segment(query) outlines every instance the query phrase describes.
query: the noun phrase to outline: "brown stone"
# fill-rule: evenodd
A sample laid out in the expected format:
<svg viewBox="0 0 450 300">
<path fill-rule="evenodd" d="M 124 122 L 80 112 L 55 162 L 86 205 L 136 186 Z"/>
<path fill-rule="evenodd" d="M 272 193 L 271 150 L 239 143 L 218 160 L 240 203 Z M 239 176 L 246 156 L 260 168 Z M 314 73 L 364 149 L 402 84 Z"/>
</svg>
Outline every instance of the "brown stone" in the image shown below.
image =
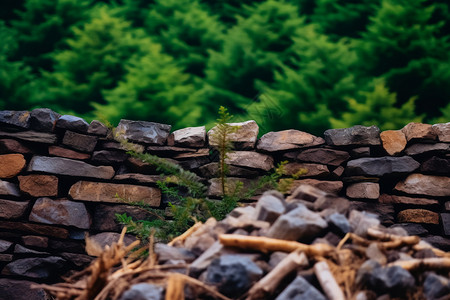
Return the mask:
<svg viewBox="0 0 450 300">
<path fill-rule="evenodd" d="M 347 187 L 346 193 L 347 197 L 352 198 L 368 199 L 372 199 L 374 200 L 379 198 L 380 194 L 380 187 L 378 183 L 366 182 L 359 182 L 361 183 L 356 183 L 351 185 Z"/>
<path fill-rule="evenodd" d="M 377 215 L 379 219 L 383 225 L 388 226 L 393 225 L 395 220 L 394 218 L 395 210 L 393 204 L 387 204 L 371 201 L 350 201 L 350 206 L 349 211 L 356 210 L 362 212 L 366 212 L 371 213 Z"/>
<path fill-rule="evenodd" d="M 286 150 L 290 150 L 309 147 L 321 145 L 325 143 L 325 140 L 319 137 L 317 137 L 308 133 L 296 130 L 291 129 L 287 130 L 275 132 L 270 132 L 263 135 L 258 142 L 257 149 L 270 152 Z"/>
<path fill-rule="evenodd" d="M 244 177 L 253 178 L 258 176 L 259 172 L 256 170 L 238 167 L 237 166 L 229 165 L 228 168 L 228 173 L 227 175 L 231 177 Z M 214 162 L 213 163 L 209 163 L 200 167 L 199 170 L 201 176 L 205 178 L 211 178 L 219 176 L 218 173 L 218 163 Z"/>
<path fill-rule="evenodd" d="M 29 204 L 29 201 L 16 201 L 4 200 L 0 199 L 0 218 L 11 219 L 21 218 L 27 209 Z"/>
<path fill-rule="evenodd" d="M 436 138 L 436 134 L 432 128 L 432 125 L 428 124 L 418 123 L 411 122 L 403 127 L 401 130 L 405 135 L 406 138 L 408 142 L 412 140 L 413 139 L 420 139 L 435 140 Z"/>
<path fill-rule="evenodd" d="M 304 184 L 311 185 L 322 190 L 333 194 L 337 194 L 342 190 L 343 186 L 343 182 L 339 181 L 329 181 L 313 179 L 307 178 L 309 179 L 294 180 L 294 181 L 291 187 L 291 193 L 295 191 L 297 187 L 301 184 Z"/>
<path fill-rule="evenodd" d="M 338 150 L 323 148 L 314 148 L 308 149 L 303 151 L 287 153 L 283 156 L 289 159 L 294 159 L 298 161 L 312 162 L 324 164 L 334 166 L 339 166 L 350 158 L 350 156 L 347 152 Z"/>
<path fill-rule="evenodd" d="M 236 131 L 229 134 L 227 139 L 234 144 L 236 149 L 254 149 L 255 145 L 259 131 L 259 127 L 255 121 L 251 120 L 245 122 L 235 123 L 227 123 L 231 126 L 237 127 Z M 217 127 L 213 127 L 208 133 L 209 141 L 210 146 L 217 146 L 218 144 L 213 135 Z"/>
<path fill-rule="evenodd" d="M 90 158 L 90 154 L 85 153 L 81 153 L 73 150 L 68 149 L 58 146 L 49 146 L 48 153 L 49 151 L 49 155 L 62 157 L 80 160 L 86 160 Z"/>
<path fill-rule="evenodd" d="M 1 298 L 7 300 L 5 299 L 16 300 L 46 300 L 51 299 L 49 295 L 45 292 L 43 288 L 39 288 L 35 289 L 31 288 L 31 285 L 36 284 L 35 282 L 5 278 L 0 278 L 0 284 Z"/>
<path fill-rule="evenodd" d="M 438 205 L 439 201 L 435 199 L 424 198 L 422 197 L 418 198 L 403 196 L 394 195 L 382 194 L 379 198 L 379 202 L 382 203 L 400 204 L 417 205 L 425 205 L 423 206 Z"/>
<path fill-rule="evenodd" d="M 148 175 L 136 173 L 128 173 L 124 174 L 117 175 L 112 179 L 115 181 L 127 181 L 146 184 L 151 183 L 155 184 L 159 181 L 160 181 L 164 180 L 164 176 L 160 175 Z"/>
<path fill-rule="evenodd" d="M 40 236 L 28 235 L 30 236 L 24 236 L 22 237 L 22 241 L 25 246 L 28 246 L 40 248 L 47 248 L 48 246 L 48 237 Z"/>
<path fill-rule="evenodd" d="M 190 147 L 197 148 L 204 147 L 206 139 L 206 133 L 205 126 L 201 126 L 197 127 L 190 127 L 177 130 L 171 133 L 168 138 L 167 142 L 169 146 L 175 146 Z"/>
<path fill-rule="evenodd" d="M 10 262 L 12 261 L 14 256 L 12 255 L 14 254 L 0 254 L 0 262 Z M 3 291 L 1 285 L 1 280 L 3 279 L 0 279 L 0 291 L 4 292 Z M 13 299 L 17 299 L 15 298 L 10 298 Z"/>
<path fill-rule="evenodd" d="M 236 151 L 228 153 L 228 158 L 224 161 L 228 164 L 236 166 L 245 167 L 267 171 L 271 170 L 274 166 L 274 161 L 272 157 L 268 155 L 251 151 Z"/>
<path fill-rule="evenodd" d="M 253 180 L 245 178 L 241 178 L 227 177 L 226 180 L 226 187 L 228 191 L 227 193 L 233 193 L 240 182 L 243 184 L 242 188 L 240 191 L 241 194 L 244 194 L 251 187 L 255 186 L 257 179 Z M 208 196 L 217 197 L 222 197 L 222 187 L 220 178 L 213 178 L 209 180 L 210 184 L 208 188 L 208 193 L 207 191 Z M 256 194 L 260 194 L 264 191 L 256 191 Z"/>
<path fill-rule="evenodd" d="M 19 182 L 19 186 L 22 192 L 26 193 L 34 197 L 51 196 L 57 196 L 58 192 L 58 177 L 51 175 L 45 175 L 31 174 L 33 175 L 22 176 L 18 176 Z"/>
<path fill-rule="evenodd" d="M 92 162 L 94 162 L 100 164 L 110 164 L 121 163 L 126 160 L 129 156 L 123 151 L 113 150 L 102 150 L 98 151 L 95 151 L 92 156 Z"/>
<path fill-rule="evenodd" d="M 62 258 L 63 258 L 72 263 L 76 266 L 79 267 L 87 267 L 94 259 L 93 257 L 83 254 L 73 253 L 65 252 L 60 254 Z"/>
<path fill-rule="evenodd" d="M 183 159 L 196 158 L 200 158 L 209 157 L 210 153 L 208 152 L 211 151 L 207 148 L 201 148 L 194 152 L 190 152 L 177 154 L 172 158 L 177 159 Z"/>
<path fill-rule="evenodd" d="M 89 229 L 91 222 L 90 216 L 86 209 L 85 205 L 83 203 L 71 201 L 65 199 L 53 200 L 49 198 L 38 198 L 35 203 L 30 214 L 29 219 L 31 221 L 48 224 L 71 226 L 77 227 L 83 229 Z"/>
<path fill-rule="evenodd" d="M 380 133 L 380 137 L 382 142 L 383 147 L 388 154 L 394 156 L 392 155 L 397 155 L 399 154 L 405 149 L 407 142 L 405 135 L 401 130 L 388 130 Z"/>
<path fill-rule="evenodd" d="M 407 193 L 408 194 L 422 195 L 443 197 L 450 196 L 450 177 L 439 176 L 425 175 L 415 173 L 410 175 L 405 179 L 401 181 L 395 186 L 395 190 Z"/>
<path fill-rule="evenodd" d="M 300 177 L 325 177 L 329 175 L 330 173 L 327 166 L 326 165 L 310 163 L 303 163 L 291 162 L 284 165 L 284 174 L 286 175 Z"/>
<path fill-rule="evenodd" d="M 141 186 L 126 184 L 116 184 L 96 182 L 79 181 L 70 188 L 69 194 L 72 199 L 76 200 L 98 202 L 121 203 L 125 201 L 137 202 L 142 201 L 148 205 L 156 207 L 160 205 L 161 193 L 159 189 L 151 187 Z"/>
<path fill-rule="evenodd" d="M 15 184 L 5 181 L 0 180 L 0 195 L 19 197 L 20 197 L 20 192 L 18 188 Z"/>
<path fill-rule="evenodd" d="M 0 139 L 0 153 L 15 153 L 28 154 L 32 152 L 30 149 L 21 143 L 13 139 Z"/>
<path fill-rule="evenodd" d="M 36 224 L 28 223 L 17 222 L 7 221 L 2 221 L 0 224 L 0 229 L 13 230 L 21 231 L 26 233 L 43 235 L 62 239 L 66 239 L 69 237 L 69 233 L 66 229 L 53 226 Z"/>
<path fill-rule="evenodd" d="M 435 212 L 429 210 L 423 209 L 407 209 L 398 213 L 397 218 L 398 222 L 403 223 L 418 223 L 435 224 L 439 224 L 439 214 Z"/>
<path fill-rule="evenodd" d="M 450 122 L 446 123 L 444 123 L 436 124 L 432 125 L 432 129 L 433 131 L 437 136 L 439 141 L 444 142 L 450 142 Z"/>
<path fill-rule="evenodd" d="M 98 138 L 95 136 L 87 135 L 78 133 L 71 131 L 66 131 L 62 142 L 63 144 L 68 146 L 76 150 L 78 150 L 84 152 L 92 152 L 95 148 L 97 141 Z"/>
<path fill-rule="evenodd" d="M 0 178 L 10 178 L 14 177 L 22 171 L 25 166 L 26 162 L 24 156 L 21 154 L 7 154 L 3 155 L 0 155 Z"/>
</svg>

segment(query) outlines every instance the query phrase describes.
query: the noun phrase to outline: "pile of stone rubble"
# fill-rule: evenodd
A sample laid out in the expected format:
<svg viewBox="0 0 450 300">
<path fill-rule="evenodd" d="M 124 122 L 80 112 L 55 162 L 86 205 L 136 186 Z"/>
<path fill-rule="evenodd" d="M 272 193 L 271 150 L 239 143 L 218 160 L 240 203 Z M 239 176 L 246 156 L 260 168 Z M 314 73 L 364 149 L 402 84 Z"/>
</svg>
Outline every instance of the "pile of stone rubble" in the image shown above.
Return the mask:
<svg viewBox="0 0 450 300">
<path fill-rule="evenodd" d="M 335 196 L 308 185 L 301 185 L 286 200 L 280 193 L 273 191 L 265 192 L 255 205 L 235 208 L 222 222 L 211 219 L 204 224 L 197 223 L 187 232 L 167 245 L 150 241 L 149 254 L 145 259 L 130 251 L 137 244 L 124 245 L 123 239 L 102 251 L 87 241 L 88 252 L 97 252 L 98 258 L 91 266 L 69 278 L 67 282 L 49 286 L 41 286 L 59 299 L 109 299 L 130 300 L 153 299 L 275 299 L 279 300 L 296 299 L 450 299 L 450 253 L 433 247 L 416 236 L 408 236 L 405 230 L 397 225 L 389 228 L 381 226 L 377 215 L 350 209 L 350 204 L 347 199 Z"/>
</svg>

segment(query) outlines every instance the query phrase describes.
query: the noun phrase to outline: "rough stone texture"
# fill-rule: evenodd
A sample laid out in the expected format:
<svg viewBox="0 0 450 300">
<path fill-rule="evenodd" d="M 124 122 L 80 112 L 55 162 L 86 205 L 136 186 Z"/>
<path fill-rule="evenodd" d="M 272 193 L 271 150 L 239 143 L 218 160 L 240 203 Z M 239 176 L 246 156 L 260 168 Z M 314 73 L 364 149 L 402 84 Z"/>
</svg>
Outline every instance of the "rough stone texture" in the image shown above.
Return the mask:
<svg viewBox="0 0 450 300">
<path fill-rule="evenodd" d="M 267 171 L 271 170 L 274 166 L 274 161 L 272 157 L 268 155 L 255 152 L 251 151 L 236 151 L 228 153 L 228 158 L 224 161 L 228 164 L 236 166 L 247 167 Z"/>
<path fill-rule="evenodd" d="M 423 286 L 424 288 L 424 293 L 427 298 L 431 300 L 438 299 L 445 299 L 446 296 L 450 295 L 450 282 L 449 278 L 435 274 L 434 272 L 429 272 L 426 276 Z"/>
<path fill-rule="evenodd" d="M 381 145 L 380 134 L 380 130 L 378 127 L 374 126 L 367 127 L 358 125 L 352 127 L 343 129 L 329 129 L 324 132 L 324 136 L 325 140 L 328 145 L 338 146 L 361 145 Z"/>
<path fill-rule="evenodd" d="M 47 224 L 54 224 L 70 226 L 74 226 L 83 229 L 89 229 L 91 223 L 90 216 L 86 209 L 85 205 L 83 203 L 70 201 L 65 199 L 55 200 L 48 198 L 40 198 L 36 200 L 29 217 L 30 221 Z"/>
<path fill-rule="evenodd" d="M 206 131 L 205 126 L 201 126 L 197 127 L 189 127 L 177 130 L 171 133 L 168 139 L 168 145 L 171 146 L 192 147 L 196 148 L 200 148 L 205 146 L 206 138 Z"/>
<path fill-rule="evenodd" d="M 180 159 L 180 160 L 192 158 L 198 158 L 209 157 L 210 153 L 210 150 L 207 148 L 200 148 L 202 149 L 198 149 L 194 152 L 180 153 L 172 157 L 175 159 Z"/>
<path fill-rule="evenodd" d="M 15 153 L 28 154 L 32 152 L 28 147 L 17 141 L 13 139 L 0 139 L 0 153 Z"/>
<path fill-rule="evenodd" d="M 115 206 L 101 204 L 96 206 L 94 213 L 92 228 L 93 230 L 102 231 L 107 231 L 120 232 L 123 226 L 117 222 L 115 214 L 121 214 L 125 213 L 130 216 L 135 220 L 151 219 L 152 215 L 144 210 L 138 207 L 126 205 L 113 205 Z"/>
<path fill-rule="evenodd" d="M 61 252 L 61 257 L 68 261 L 69 261 L 73 264 L 78 267 L 82 267 L 83 268 L 88 266 L 94 259 L 95 258 L 84 254 L 74 253 L 67 252 L 63 252 L 62 254 Z"/>
<path fill-rule="evenodd" d="M 445 235 L 450 236 L 450 213 L 441 213 L 440 215 L 441 217 L 443 230 Z"/>
<path fill-rule="evenodd" d="M 416 173 L 410 175 L 405 179 L 397 183 L 394 190 L 404 192 L 408 194 L 422 195 L 433 196 L 450 196 L 450 177 L 439 176 L 425 175 Z"/>
<path fill-rule="evenodd" d="M 20 192 L 18 188 L 15 184 L 5 181 L 0 180 L 0 195 L 9 196 L 20 197 Z"/>
<path fill-rule="evenodd" d="M 450 122 L 446 123 L 444 123 L 436 124 L 432 125 L 432 129 L 433 131 L 437 136 L 439 141 L 444 142 L 450 142 Z"/>
<path fill-rule="evenodd" d="M 46 279 L 54 276 L 62 271 L 66 264 L 65 260 L 59 257 L 53 256 L 42 258 L 37 257 L 35 258 L 29 258 L 19 259 L 12 262 L 5 266 L 1 274 L 8 275 L 15 275 L 22 276 L 30 278 L 42 279 Z"/>
<path fill-rule="evenodd" d="M 401 130 L 405 135 L 406 138 L 408 142 L 414 139 L 425 139 L 432 140 L 436 139 L 436 134 L 432 128 L 432 125 L 428 124 L 418 123 L 411 122 L 403 127 Z"/>
<path fill-rule="evenodd" d="M 65 145 L 70 147 L 76 150 L 84 152 L 92 152 L 95 148 L 97 141 L 98 137 L 89 135 L 82 134 L 67 130 L 65 133 L 62 143 Z"/>
<path fill-rule="evenodd" d="M 413 223 L 439 224 L 439 214 L 429 210 L 423 209 L 405 209 L 407 210 L 400 211 L 397 216 L 397 218 L 398 222 Z"/>
<path fill-rule="evenodd" d="M 351 155 L 344 151 L 336 150 L 325 148 L 314 148 L 296 152 L 289 152 L 283 156 L 289 159 L 294 159 L 298 161 L 311 162 L 319 163 L 334 166 L 338 166 L 349 159 Z"/>
<path fill-rule="evenodd" d="M 228 123 L 228 125 L 233 126 L 239 128 L 234 132 L 229 134 L 229 141 L 233 142 L 233 143 L 237 149 L 254 149 L 259 131 L 259 127 L 255 121 L 250 120 L 245 122 L 235 123 Z M 209 143 L 212 146 L 217 146 L 218 144 L 212 136 L 217 128 L 213 127 L 208 133 Z"/>
<path fill-rule="evenodd" d="M 160 205 L 161 193 L 159 189 L 151 187 L 123 184 L 116 184 L 96 182 L 80 181 L 72 186 L 69 191 L 69 196 L 75 200 L 99 202 L 122 203 L 124 198 L 127 201 L 137 202 L 142 201 L 148 205 L 156 207 Z"/>
<path fill-rule="evenodd" d="M 19 218 L 23 216 L 28 207 L 29 201 L 16 201 L 4 200 L 0 199 L 0 218 L 10 219 L 14 219 Z"/>
<path fill-rule="evenodd" d="M 122 295 L 119 300 L 163 300 L 163 295 L 164 287 L 148 283 L 139 283 L 133 285 L 126 291 Z"/>
<path fill-rule="evenodd" d="M 85 120 L 79 117 L 68 115 L 62 115 L 56 122 L 56 127 L 61 128 L 68 130 L 84 133 L 88 131 L 89 125 Z"/>
<path fill-rule="evenodd" d="M 48 237 L 29 235 L 31 236 L 22 236 L 22 241 L 25 246 L 35 247 L 40 248 L 47 248 L 48 246 Z"/>
<path fill-rule="evenodd" d="M 253 283 L 263 276 L 263 271 L 252 261 L 249 258 L 238 255 L 222 255 L 222 256 L 212 261 L 207 270 L 206 277 L 206 283 L 218 286 L 218 291 L 229 297 L 234 297 L 244 292 L 250 288 Z"/>
<path fill-rule="evenodd" d="M 36 234 L 63 239 L 67 239 L 69 236 L 69 231 L 66 229 L 53 226 L 36 224 L 16 222 L 6 221 L 2 221 L 0 224 L 0 229 L 3 229 L 17 231 L 15 230 L 24 232 L 28 234 Z"/>
<path fill-rule="evenodd" d="M 258 150 L 266 151 L 270 152 L 303 148 L 321 145 L 325 143 L 323 139 L 315 136 L 308 133 L 296 130 L 291 129 L 287 130 L 275 132 L 270 132 L 263 135 L 258 142 L 257 147 Z"/>
<path fill-rule="evenodd" d="M 124 151 L 112 150 L 102 150 L 98 151 L 95 151 L 92 156 L 92 161 L 97 163 L 106 164 L 110 164 L 121 163 L 125 161 L 129 157 Z"/>
<path fill-rule="evenodd" d="M 53 132 L 56 124 L 56 122 L 61 116 L 61 115 L 47 108 L 39 108 L 31 111 L 30 125 L 33 129 L 33 130 L 45 132 Z"/>
<path fill-rule="evenodd" d="M 375 268 L 371 274 L 368 282 L 370 286 L 380 294 L 388 293 L 394 295 L 399 295 L 403 294 L 408 290 L 414 287 L 415 283 L 414 277 L 406 270 L 402 268 L 397 266 L 391 267 L 385 267 Z"/>
<path fill-rule="evenodd" d="M 49 154 L 49 155 L 62 157 L 79 160 L 85 160 L 90 159 L 91 155 L 87 153 L 82 153 L 69 149 L 64 148 L 59 146 L 49 146 L 48 150 Z"/>
<path fill-rule="evenodd" d="M 349 161 L 347 164 L 346 173 L 349 175 L 356 175 L 375 176 L 380 177 L 385 175 L 398 174 L 410 173 L 419 168 L 420 164 L 412 158 L 407 156 L 399 157 L 390 157 L 361 158 Z"/>
<path fill-rule="evenodd" d="M 112 179 L 115 181 L 128 181 L 133 183 L 152 184 L 156 184 L 158 180 L 159 181 L 164 180 L 164 176 L 160 175 L 148 175 L 136 173 L 128 173 L 124 174 L 121 174 L 117 175 Z"/>
<path fill-rule="evenodd" d="M 390 155 L 397 155 L 399 154 L 405 149 L 407 142 L 405 135 L 401 130 L 388 130 L 380 133 L 380 136 L 384 150 Z"/>
<path fill-rule="evenodd" d="M 0 240 L 0 252 L 5 252 L 11 247 L 13 243 L 5 240 Z"/>
<path fill-rule="evenodd" d="M 377 216 L 379 220 L 383 225 L 388 226 L 395 224 L 395 210 L 392 204 L 385 204 L 373 202 L 369 202 L 365 201 L 364 202 L 358 201 L 351 201 L 349 209 L 352 213 L 357 210 L 365 212 Z M 353 227 L 357 229 L 359 227 Z"/>
<path fill-rule="evenodd" d="M 0 278 L 0 298 L 6 300 L 8 299 L 13 300 L 47 300 L 51 297 L 41 288 L 36 289 L 32 289 L 31 286 L 34 282 L 23 280 L 17 280 L 5 278 Z"/>
<path fill-rule="evenodd" d="M 114 169 L 110 166 L 93 166 L 84 162 L 63 158 L 56 157 L 34 156 L 31 160 L 28 167 L 28 171 L 33 172 L 42 172 L 60 175 L 76 176 L 83 177 L 97 178 L 102 179 L 111 179 L 114 175 Z"/>
<path fill-rule="evenodd" d="M 30 254 L 45 255 L 49 255 L 49 253 L 47 252 L 38 251 L 30 249 L 18 244 L 16 244 L 14 248 L 14 253 L 17 254 Z"/>
<path fill-rule="evenodd" d="M 21 154 L 3 154 L 5 155 L 0 155 L 0 178 L 12 178 L 18 175 L 22 170 L 25 167 L 26 161 L 23 155 Z"/>
<path fill-rule="evenodd" d="M 101 136 L 105 136 L 107 135 L 109 130 L 108 127 L 99 121 L 97 120 L 93 120 L 90 124 L 87 131 L 90 134 Z"/>
<path fill-rule="evenodd" d="M 55 144 L 57 141 L 57 137 L 55 134 L 51 133 L 47 133 L 34 131 L 12 132 L 8 132 L 0 131 L 0 137 L 12 137 L 20 140 L 45 144 Z"/>
<path fill-rule="evenodd" d="M 450 239 L 447 237 L 438 236 L 434 235 L 430 235 L 430 236 L 423 237 L 422 239 L 433 246 L 448 252 L 449 250 L 450 252 Z"/>
<path fill-rule="evenodd" d="M 348 210 L 350 205 L 350 201 L 348 199 L 341 197 L 337 197 L 333 195 L 328 195 L 323 197 L 319 197 L 314 203 L 313 207 L 315 211 L 318 211 L 327 210 L 331 212 L 336 212 L 343 213 L 345 214 Z"/>
<path fill-rule="evenodd" d="M 405 153 L 408 155 L 418 155 L 426 153 L 445 153 L 450 151 L 450 144 L 440 143 L 430 144 L 432 143 L 416 143 L 406 148 Z"/>
<path fill-rule="evenodd" d="M 425 235 L 429 233 L 427 229 L 424 228 L 421 224 L 413 223 L 399 223 L 392 225 L 391 228 L 399 228 L 399 227 L 405 230 L 408 234 L 409 235 L 416 235 L 421 236 Z"/>
<path fill-rule="evenodd" d="M 344 234 L 345 234 L 351 231 L 351 226 L 348 220 L 345 216 L 345 215 L 338 213 L 334 213 L 330 215 L 327 218 L 328 223 L 333 227 L 338 229 L 339 233 Z"/>
<path fill-rule="evenodd" d="M 318 290 L 301 276 L 297 276 L 294 281 L 291 282 L 275 300 L 326 300 L 327 298 L 322 295 Z"/>
<path fill-rule="evenodd" d="M 379 198 L 379 202 L 382 203 L 397 204 L 418 205 L 422 205 L 426 206 L 437 205 L 439 204 L 439 201 L 435 199 L 424 198 L 422 197 L 419 198 L 403 196 L 395 195 L 382 194 Z"/>
<path fill-rule="evenodd" d="M 449 175 L 450 173 L 450 158 L 447 158 L 447 159 L 434 156 L 427 160 L 422 163 L 420 170 L 423 173 L 425 173 L 437 175 Z"/>
<path fill-rule="evenodd" d="M 58 192 L 58 177 L 51 175 L 44 175 L 32 174 L 25 176 L 18 176 L 20 190 L 25 193 L 34 197 L 53 196 L 57 196 Z"/>
<path fill-rule="evenodd" d="M 371 151 L 370 147 L 357 147 L 359 148 L 354 148 L 349 151 L 350 155 L 353 159 L 364 157 L 370 157 L 371 153 Z"/>
<path fill-rule="evenodd" d="M 97 244 L 98 244 L 103 250 L 106 245 L 111 246 L 113 242 L 118 242 L 120 235 L 119 233 L 111 232 L 103 232 L 101 233 L 89 236 L 89 239 L 93 242 Z M 125 246 L 126 245 L 127 246 L 134 242 L 136 239 L 134 236 L 126 234 L 123 240 Z"/>
<path fill-rule="evenodd" d="M 239 176 L 252 178 L 259 175 L 259 172 L 256 170 L 248 169 L 230 165 L 228 169 L 229 173 L 228 172 L 228 176 L 235 177 L 233 176 L 241 177 Z M 210 178 L 217 177 L 218 175 L 218 163 L 213 162 L 202 166 L 199 169 L 200 175 L 205 178 Z"/>
<path fill-rule="evenodd" d="M 3 110 L 5 111 L 0 111 L 0 123 L 17 126 L 17 127 L 28 128 L 30 127 L 30 112 L 26 111 L 19 111 Z"/>
<path fill-rule="evenodd" d="M 336 194 L 337 194 L 342 190 L 343 186 L 343 182 L 341 181 L 329 181 L 312 179 L 308 178 L 309 179 L 294 180 L 293 184 L 292 182 L 291 193 L 301 184 L 311 185 L 324 191 L 329 193 Z"/>
<path fill-rule="evenodd" d="M 303 163 L 291 162 L 284 165 L 285 176 L 286 175 L 290 176 L 294 175 L 300 177 L 324 177 L 329 176 L 330 172 L 326 165 L 309 163 Z"/>
<path fill-rule="evenodd" d="M 132 142 L 140 142 L 144 143 L 151 144 L 163 145 L 166 141 L 171 129 L 171 125 L 161 124 L 152 122 L 142 121 L 134 121 L 122 119 L 117 127 L 117 132 L 122 133 L 123 131 L 123 138 L 127 139 Z"/>
<path fill-rule="evenodd" d="M 248 178 L 243 178 L 227 177 L 226 180 L 226 185 L 228 189 L 232 192 L 235 188 L 239 181 L 243 183 L 243 187 L 241 191 L 243 193 L 249 189 L 252 185 L 256 183 L 256 180 L 246 179 Z M 208 196 L 218 197 L 222 196 L 222 191 L 220 178 L 213 178 L 209 180 L 209 185 L 207 193 Z"/>
<path fill-rule="evenodd" d="M 356 183 L 351 185 L 347 187 L 346 194 L 348 197 L 352 198 L 377 199 L 379 198 L 380 194 L 380 187 L 378 183 L 364 182 L 359 182 L 361 183 Z"/>
<path fill-rule="evenodd" d="M 275 196 L 270 193 L 266 192 L 259 199 L 256 205 L 256 209 L 255 214 L 257 220 L 266 221 L 272 224 L 280 215 L 284 213 L 285 209 L 284 205 L 283 200 Z"/>
</svg>

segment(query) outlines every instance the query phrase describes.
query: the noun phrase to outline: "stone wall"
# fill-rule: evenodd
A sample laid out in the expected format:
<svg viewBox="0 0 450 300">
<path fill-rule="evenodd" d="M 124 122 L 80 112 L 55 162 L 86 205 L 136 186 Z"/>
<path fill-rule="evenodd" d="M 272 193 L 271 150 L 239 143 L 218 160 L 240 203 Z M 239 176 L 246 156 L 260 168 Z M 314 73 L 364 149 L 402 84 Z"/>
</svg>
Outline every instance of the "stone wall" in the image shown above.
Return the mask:
<svg viewBox="0 0 450 300">
<path fill-rule="evenodd" d="M 155 184 L 160 178 L 154 167 L 129 157 L 117 142 L 108 138 L 108 128 L 96 120 L 89 124 L 76 116 L 60 115 L 48 109 L 37 109 L 32 111 L 0 111 L 0 289 L 5 296 L 15 292 L 9 286 L 26 286 L 31 282 L 54 282 L 69 271 L 82 268 L 93 259 L 84 252 L 84 237 L 87 232 L 100 244 L 105 244 L 116 238 L 121 228 L 115 221 L 115 213 L 126 213 L 138 219 L 148 218 L 145 212 L 121 202 L 118 197 L 130 200 L 142 200 L 156 208 L 165 209 L 167 201 Z M 403 226 L 410 234 L 419 235 L 425 240 L 445 250 L 450 251 L 450 123 L 434 125 L 411 123 L 400 130 L 382 132 L 376 127 L 355 126 L 351 128 L 327 130 L 322 138 L 297 130 L 288 130 L 267 133 L 257 140 L 258 126 L 253 120 L 238 124 L 240 129 L 230 137 L 237 151 L 229 155 L 230 181 L 241 180 L 247 187 L 282 161 L 289 161 L 285 167 L 287 174 L 295 174 L 301 169 L 308 170 L 293 184 L 292 191 L 300 184 L 309 184 L 351 199 L 353 208 L 379 214 L 385 226 Z M 171 126 L 151 122 L 122 120 L 118 127 L 130 141 L 142 145 L 147 152 L 176 161 L 184 168 L 196 173 L 209 183 L 208 195 L 212 198 L 220 196 L 219 182 L 215 177 L 217 170 L 217 156 L 208 143 L 208 134 L 203 126 L 171 131 Z M 29 299 L 45 299 L 41 289 L 20 295 Z"/>
</svg>

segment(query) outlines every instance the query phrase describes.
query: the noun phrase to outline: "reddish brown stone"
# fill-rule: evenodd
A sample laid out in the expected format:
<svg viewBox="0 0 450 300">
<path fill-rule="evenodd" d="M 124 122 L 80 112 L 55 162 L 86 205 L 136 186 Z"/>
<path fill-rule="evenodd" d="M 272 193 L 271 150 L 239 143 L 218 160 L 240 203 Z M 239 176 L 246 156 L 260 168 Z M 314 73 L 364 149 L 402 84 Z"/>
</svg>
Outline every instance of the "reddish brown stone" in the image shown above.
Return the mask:
<svg viewBox="0 0 450 300">
<path fill-rule="evenodd" d="M 22 240 L 25 246 L 28 246 L 42 248 L 47 248 L 48 246 L 48 237 L 38 236 L 28 235 L 30 236 L 24 236 L 23 235 Z"/>
<path fill-rule="evenodd" d="M 403 223 L 418 223 L 435 224 L 439 224 L 439 214 L 435 212 L 429 210 L 421 209 L 407 209 L 398 213 L 397 218 L 398 222 Z"/>
<path fill-rule="evenodd" d="M 377 199 L 380 195 L 380 188 L 378 183 L 366 182 L 359 182 L 361 183 L 356 183 L 351 185 L 347 187 L 346 193 L 347 197 L 352 198 L 369 199 L 373 199 L 373 200 Z"/>
<path fill-rule="evenodd" d="M 58 192 L 58 177 L 51 175 L 45 175 L 31 174 L 33 175 L 22 176 L 18 176 L 19 182 L 20 190 L 34 197 L 51 196 L 57 196 Z"/>
<path fill-rule="evenodd" d="M 428 124 L 418 123 L 411 122 L 402 128 L 401 130 L 405 135 L 408 142 L 413 139 L 420 139 L 435 140 L 436 138 L 436 134 L 434 130 L 432 129 L 432 125 Z"/>
<path fill-rule="evenodd" d="M 388 130 L 380 133 L 380 137 L 382 142 L 383 147 L 388 154 L 391 155 L 397 155 L 399 154 L 405 149 L 407 142 L 405 135 L 401 130 Z"/>
<path fill-rule="evenodd" d="M 308 133 L 296 130 L 291 129 L 277 132 L 270 132 L 263 135 L 260 139 L 257 144 L 257 149 L 269 152 L 286 150 L 290 150 L 309 147 L 320 145 L 325 143 L 325 140 L 319 137 L 317 137 Z"/>
<path fill-rule="evenodd" d="M 439 204 L 438 200 L 425 198 L 417 198 L 402 196 L 394 195 L 382 194 L 379 199 L 379 203 L 384 203 L 399 204 L 424 205 L 428 206 L 431 205 L 437 205 Z"/>
<path fill-rule="evenodd" d="M 10 178 L 14 177 L 22 171 L 22 170 L 25 166 L 26 162 L 23 155 L 21 154 L 6 154 L 4 155 L 0 155 L 0 178 Z"/>
<path fill-rule="evenodd" d="M 251 151 L 236 151 L 228 153 L 227 159 L 225 160 L 227 164 L 237 166 L 263 170 L 268 171 L 274 167 L 274 161 L 272 157 L 268 155 Z"/>
<path fill-rule="evenodd" d="M 302 151 L 291 152 L 284 154 L 284 158 L 285 157 L 289 159 L 294 159 L 298 161 L 319 163 L 334 166 L 339 166 L 350 158 L 350 155 L 345 151 L 323 148 L 313 148 Z"/>
<path fill-rule="evenodd" d="M 22 217 L 28 207 L 29 203 L 29 201 L 16 201 L 4 200 L 0 199 L 0 218 L 10 219 L 14 219 Z"/>
<path fill-rule="evenodd" d="M 293 184 L 292 184 L 290 192 L 293 193 L 300 184 L 304 184 L 311 185 L 322 190 L 333 194 L 337 194 L 342 190 L 343 186 L 343 182 L 339 181 L 328 181 L 313 179 L 303 179 L 299 180 L 294 180 Z"/>
<path fill-rule="evenodd" d="M 43 235 L 62 239 L 66 239 L 69 237 L 69 233 L 66 229 L 53 226 L 36 224 L 28 223 L 17 222 L 7 221 L 2 221 L 0 224 L 0 229 L 15 230 L 33 234 Z"/>
<path fill-rule="evenodd" d="M 32 152 L 30 149 L 19 142 L 13 139 L 0 139 L 0 153 L 16 153 L 27 154 Z"/>
<path fill-rule="evenodd" d="M 136 173 L 128 173 L 124 174 L 117 175 L 112 179 L 115 181 L 127 181 L 146 184 L 151 183 L 155 184 L 159 181 L 160 181 L 164 180 L 164 176 L 160 175 L 148 175 Z"/>
<path fill-rule="evenodd" d="M 50 146 L 48 150 L 49 154 L 49 155 L 62 157 L 80 160 L 86 160 L 90 158 L 90 154 L 85 153 L 81 153 L 73 150 L 68 149 L 58 146 Z"/>
</svg>

